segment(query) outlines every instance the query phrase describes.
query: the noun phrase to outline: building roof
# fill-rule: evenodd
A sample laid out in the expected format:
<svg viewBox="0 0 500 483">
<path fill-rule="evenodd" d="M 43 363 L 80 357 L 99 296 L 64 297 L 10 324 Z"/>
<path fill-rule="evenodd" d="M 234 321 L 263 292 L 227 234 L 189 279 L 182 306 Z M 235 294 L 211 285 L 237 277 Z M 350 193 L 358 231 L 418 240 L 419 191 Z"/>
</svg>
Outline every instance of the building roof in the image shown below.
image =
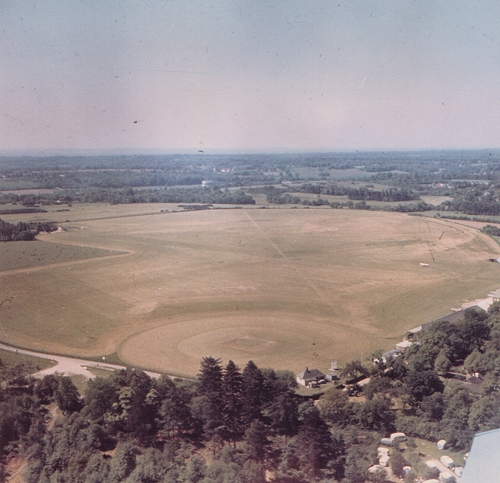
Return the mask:
<svg viewBox="0 0 500 483">
<path fill-rule="evenodd" d="M 321 379 L 325 377 L 325 374 L 324 374 L 320 371 L 316 369 L 311 369 L 310 371 L 307 367 L 306 370 L 303 372 L 297 375 L 297 377 L 304 380 L 305 381 Z"/>
<path fill-rule="evenodd" d="M 413 343 L 413 342 L 406 340 L 400 342 L 395 345 L 396 350 L 400 350 L 404 351 L 404 350 L 414 344 Z"/>
<path fill-rule="evenodd" d="M 498 481 L 498 476 L 500 473 L 500 460 L 499 456 L 500 440 L 500 429 L 479 433 L 475 435 L 470 453 L 467 459 L 466 464 L 461 477 L 461 483 L 468 483 L 489 482 Z"/>
</svg>

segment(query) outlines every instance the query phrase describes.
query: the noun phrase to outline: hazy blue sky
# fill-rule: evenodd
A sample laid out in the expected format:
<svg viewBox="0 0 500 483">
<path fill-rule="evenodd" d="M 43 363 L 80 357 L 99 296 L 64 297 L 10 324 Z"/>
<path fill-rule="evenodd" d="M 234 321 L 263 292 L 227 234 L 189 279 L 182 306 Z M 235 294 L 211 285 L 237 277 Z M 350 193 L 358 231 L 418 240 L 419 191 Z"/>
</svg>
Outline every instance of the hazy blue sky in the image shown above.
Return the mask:
<svg viewBox="0 0 500 483">
<path fill-rule="evenodd" d="M 496 0 L 335 0 L 226 0 L 0 0 L 0 149 L 134 149 L 219 152 L 224 151 L 390 149 L 500 147 L 500 3 Z"/>
</svg>

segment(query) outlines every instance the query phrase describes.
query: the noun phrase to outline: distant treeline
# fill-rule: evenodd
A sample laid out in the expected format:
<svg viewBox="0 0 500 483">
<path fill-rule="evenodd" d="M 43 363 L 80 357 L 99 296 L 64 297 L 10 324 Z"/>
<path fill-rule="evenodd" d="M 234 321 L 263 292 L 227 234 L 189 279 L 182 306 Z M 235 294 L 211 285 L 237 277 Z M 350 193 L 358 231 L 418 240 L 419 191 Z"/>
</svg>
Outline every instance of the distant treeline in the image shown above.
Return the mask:
<svg viewBox="0 0 500 483">
<path fill-rule="evenodd" d="M 304 184 L 296 190 L 301 192 L 340 196 L 346 196 L 351 200 L 380 201 L 395 202 L 416 200 L 420 198 L 419 194 L 417 194 L 406 188 L 392 188 L 384 190 L 375 190 L 364 187 L 356 188 L 340 185 Z"/>
<path fill-rule="evenodd" d="M 491 236 L 500 236 L 500 229 L 498 226 L 486 225 L 481 230 L 482 232 L 487 234 Z"/>
<path fill-rule="evenodd" d="M 4 194 L 0 196 L 0 203 L 17 203 L 27 206 L 32 206 L 38 204 L 49 204 L 71 203 L 75 201 L 85 203 L 109 203 L 113 204 L 124 203 L 181 203 L 246 204 L 255 204 L 255 200 L 240 189 L 233 191 L 226 189 L 202 187 L 194 188 L 174 188 L 154 189 L 150 188 L 140 189 L 127 188 L 117 189 L 108 189 L 90 188 L 78 190 L 59 190 L 51 194 L 30 195 Z"/>
<path fill-rule="evenodd" d="M 465 199 L 462 197 L 457 197 L 451 201 L 447 201 L 441 204 L 441 208 L 447 211 L 455 211 L 469 215 L 491 215 L 496 216 L 500 215 L 500 202 L 495 199 L 485 197 L 481 199 L 482 198 L 477 197 L 473 199 Z"/>
<path fill-rule="evenodd" d="M 46 232 L 55 231 L 58 227 L 53 223 L 40 222 L 32 223 L 20 222 L 16 224 L 6 222 L 0 219 L 0 241 L 29 241 L 34 240 L 36 235 L 42 231 Z"/>
<path fill-rule="evenodd" d="M 308 206 L 323 206 L 327 205 L 335 209 L 350 209 L 380 211 L 407 212 L 415 212 L 428 211 L 435 208 L 433 206 L 421 201 L 405 204 L 382 206 L 369 205 L 364 198 L 356 202 L 350 199 L 347 201 L 329 201 L 321 197 L 321 194 L 331 194 L 340 195 L 341 192 L 345 197 L 346 191 L 341 187 L 337 192 L 335 187 L 327 187 L 312 185 L 307 185 L 304 187 L 292 188 L 297 192 L 316 193 L 318 197 L 312 200 L 304 200 L 295 194 L 288 192 L 287 188 L 279 188 L 272 186 L 262 187 L 251 190 L 252 193 L 266 193 L 266 198 L 268 203 L 279 204 L 290 204 Z M 398 198 L 408 198 L 415 200 L 414 194 L 405 194 L 402 190 L 387 190 L 387 194 L 392 194 L 392 201 L 398 201 Z M 379 195 L 375 194 L 373 198 L 377 199 Z M 390 201 L 388 198 L 382 201 Z M 381 193 L 383 192 L 372 192 L 375 193 Z M 357 190 L 359 195 L 360 190 Z"/>
</svg>

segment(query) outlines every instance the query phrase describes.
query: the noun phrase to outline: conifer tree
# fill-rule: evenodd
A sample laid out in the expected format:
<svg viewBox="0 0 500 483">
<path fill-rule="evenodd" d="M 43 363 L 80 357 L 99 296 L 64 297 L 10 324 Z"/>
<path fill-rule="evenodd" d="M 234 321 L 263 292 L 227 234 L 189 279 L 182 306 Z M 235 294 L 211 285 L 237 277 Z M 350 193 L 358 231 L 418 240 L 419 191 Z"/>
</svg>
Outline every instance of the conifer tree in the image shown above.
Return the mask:
<svg viewBox="0 0 500 483">
<path fill-rule="evenodd" d="M 261 418 L 262 405 L 265 391 L 264 380 L 263 374 L 253 361 L 249 361 L 244 369 L 242 374 L 243 378 L 242 409 L 242 415 L 244 424 L 249 424 L 255 420 Z"/>
<path fill-rule="evenodd" d="M 242 435 L 242 383 L 242 376 L 237 366 L 230 360 L 226 366 L 223 378 L 223 409 L 224 437 L 235 444 L 237 439 Z"/>
<path fill-rule="evenodd" d="M 332 437 L 328 427 L 322 418 L 317 408 L 313 406 L 307 409 L 304 414 L 302 423 L 296 438 L 296 454 L 301 464 L 301 466 L 310 478 L 314 480 L 319 476 L 321 470 L 325 468 L 334 455 L 334 449 Z"/>
<path fill-rule="evenodd" d="M 209 439 L 215 434 L 221 432 L 223 424 L 222 411 L 222 398 L 223 394 L 222 387 L 222 376 L 223 374 L 220 359 L 216 359 L 212 357 L 204 357 L 201 363 L 201 367 L 199 375 L 199 380 L 198 393 L 201 395 L 197 402 L 198 411 L 198 416 L 202 419 L 204 432 Z"/>
</svg>

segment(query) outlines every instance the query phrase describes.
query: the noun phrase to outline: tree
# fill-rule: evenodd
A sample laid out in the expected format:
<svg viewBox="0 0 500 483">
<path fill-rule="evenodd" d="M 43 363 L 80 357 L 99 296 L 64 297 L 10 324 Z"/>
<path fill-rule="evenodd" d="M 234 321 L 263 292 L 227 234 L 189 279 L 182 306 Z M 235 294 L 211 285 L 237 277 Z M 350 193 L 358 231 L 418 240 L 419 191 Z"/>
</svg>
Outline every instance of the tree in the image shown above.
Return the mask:
<svg viewBox="0 0 500 483">
<path fill-rule="evenodd" d="M 387 396 L 396 395 L 397 391 L 394 387 L 392 382 L 390 378 L 385 376 L 371 377 L 368 384 L 364 385 L 362 389 L 363 393 L 368 400 L 372 399 L 378 395 L 382 396 L 387 395 Z"/>
<path fill-rule="evenodd" d="M 134 469 L 136 465 L 136 461 L 137 449 L 130 443 L 118 444 L 110 464 L 110 470 L 109 477 L 110 483 L 119 483 L 126 479 Z"/>
<path fill-rule="evenodd" d="M 133 433 L 143 444 L 155 437 L 154 436 L 156 431 L 156 420 L 160 403 L 153 385 L 151 377 L 142 371 L 132 371 L 129 377 L 128 386 L 131 392 L 129 402 L 129 408 L 125 420 L 124 430 Z"/>
<path fill-rule="evenodd" d="M 308 477 L 315 480 L 320 474 L 321 470 L 326 468 L 334 453 L 333 441 L 328 427 L 322 418 L 317 408 L 313 406 L 307 409 L 303 416 L 303 420 L 296 438 L 296 454 L 301 466 Z"/>
<path fill-rule="evenodd" d="M 268 449 L 270 443 L 267 437 L 267 433 L 266 428 L 262 422 L 258 420 L 252 422 L 249 428 L 245 432 L 243 442 L 244 440 L 244 449 L 243 453 L 245 458 L 262 464 L 265 461 Z"/>
<path fill-rule="evenodd" d="M 479 372 L 484 374 L 486 372 L 485 365 L 483 361 L 483 355 L 476 347 L 466 358 L 464 361 L 464 368 L 470 373 L 474 373 Z"/>
<path fill-rule="evenodd" d="M 401 451 L 397 448 L 393 448 L 392 452 L 389 459 L 389 464 L 393 472 L 393 474 L 400 478 L 402 474 L 404 466 L 406 465 L 406 462 Z"/>
<path fill-rule="evenodd" d="M 245 367 L 242 374 L 243 380 L 242 405 L 242 416 L 244 424 L 249 424 L 255 420 L 261 418 L 261 413 L 263 401 L 263 397 L 265 393 L 264 380 L 263 374 L 253 361 L 249 361 Z"/>
<path fill-rule="evenodd" d="M 88 381 L 85 393 L 85 401 L 88 413 L 90 414 L 91 419 L 96 420 L 102 418 L 106 414 L 112 411 L 113 405 L 118 402 L 118 392 L 119 388 L 114 378 L 104 378 L 98 377 L 93 380 Z"/>
<path fill-rule="evenodd" d="M 450 445 L 459 449 L 467 447 L 473 439 L 473 431 L 469 428 L 468 421 L 471 407 L 476 398 L 472 393 L 459 384 L 449 384 L 446 389 L 444 395 L 446 403 L 446 410 L 442 419 L 443 431 L 442 435 Z"/>
<path fill-rule="evenodd" d="M 486 321 L 488 316 L 486 312 L 477 310 L 477 311 L 471 308 L 465 310 L 464 320 L 461 333 L 462 337 L 462 343 L 463 351 L 460 357 L 465 358 L 475 349 L 480 349 L 484 343 L 490 336 L 490 328 Z"/>
<path fill-rule="evenodd" d="M 236 441 L 241 434 L 242 423 L 242 376 L 237 366 L 230 360 L 227 365 L 224 373 L 222 385 L 222 391 L 223 395 L 222 406 L 224 433 L 226 439 L 236 444 Z"/>
<path fill-rule="evenodd" d="M 199 433 L 199 420 L 194 419 L 191 410 L 192 394 L 187 386 L 176 384 L 168 378 L 160 378 L 157 387 L 160 395 L 161 405 L 158 412 L 159 416 L 158 420 L 159 434 L 162 438 L 169 439 L 177 438 L 182 433 Z"/>
<path fill-rule="evenodd" d="M 496 394 L 492 394 L 475 401 L 471 406 L 468 421 L 468 426 L 475 432 L 486 431 L 498 428 L 500 427 L 500 397 Z"/>
<path fill-rule="evenodd" d="M 394 423 L 395 415 L 391 410 L 392 404 L 392 400 L 388 397 L 381 396 L 383 397 L 376 397 L 358 405 L 358 415 L 359 423 L 365 428 L 373 430 L 383 430 L 386 432 L 394 430 Z"/>
<path fill-rule="evenodd" d="M 204 357 L 201 362 L 200 371 L 198 377 L 198 390 L 199 394 L 213 396 L 213 395 L 222 396 L 222 375 L 223 373 L 221 365 L 221 360 L 210 357 Z"/>
<path fill-rule="evenodd" d="M 47 404 L 52 401 L 57 390 L 59 383 L 58 377 L 54 374 L 50 374 L 43 377 L 43 379 L 39 380 L 35 383 L 34 390 L 34 395 L 39 399 L 42 404 Z"/>
<path fill-rule="evenodd" d="M 445 408 L 445 404 L 443 396 L 441 393 L 436 392 L 436 393 L 424 398 L 420 404 L 417 413 L 419 417 L 424 419 L 427 421 L 434 421 L 436 422 L 441 420 L 444 414 Z"/>
<path fill-rule="evenodd" d="M 198 483 L 204 479 L 207 469 L 207 465 L 205 460 L 201 455 L 196 455 L 190 459 L 186 467 L 185 476 L 184 482 L 188 483 Z"/>
<path fill-rule="evenodd" d="M 81 404 L 80 397 L 78 390 L 70 378 L 66 376 L 61 376 L 59 379 L 57 388 L 55 394 L 55 399 L 60 409 L 65 413 L 77 411 L 81 408 Z"/>
<path fill-rule="evenodd" d="M 298 407 L 293 394 L 290 390 L 281 394 L 268 406 L 267 413 L 271 421 L 271 427 L 280 434 L 284 435 L 286 439 L 296 434 L 299 422 Z"/>
<path fill-rule="evenodd" d="M 369 372 L 362 364 L 360 360 L 354 360 L 346 364 L 340 375 L 344 378 L 354 380 L 361 376 L 369 376 Z"/>
<path fill-rule="evenodd" d="M 203 429 L 209 439 L 217 432 L 221 431 L 223 424 L 223 416 L 220 405 L 223 397 L 222 382 L 222 368 L 219 360 L 211 357 L 203 357 L 199 377 L 198 392 L 201 396 L 194 407 L 198 408 L 198 415 L 203 422 Z"/>
<path fill-rule="evenodd" d="M 447 352 L 446 349 L 441 349 L 441 350 L 435 360 L 434 367 L 435 371 L 439 373 L 445 373 L 449 371 L 451 367 L 451 362 L 447 356 Z"/>
<path fill-rule="evenodd" d="M 318 406 L 322 416 L 330 423 L 335 424 L 345 423 L 346 417 L 346 407 L 349 400 L 347 393 L 336 388 L 333 388 L 326 391 L 319 401 Z"/>
<path fill-rule="evenodd" d="M 443 392 L 444 386 L 439 377 L 434 371 L 425 370 L 427 371 L 409 371 L 404 380 L 404 390 L 406 393 L 408 402 L 412 407 L 416 407 L 424 398 L 429 396 L 436 392 Z"/>
</svg>

